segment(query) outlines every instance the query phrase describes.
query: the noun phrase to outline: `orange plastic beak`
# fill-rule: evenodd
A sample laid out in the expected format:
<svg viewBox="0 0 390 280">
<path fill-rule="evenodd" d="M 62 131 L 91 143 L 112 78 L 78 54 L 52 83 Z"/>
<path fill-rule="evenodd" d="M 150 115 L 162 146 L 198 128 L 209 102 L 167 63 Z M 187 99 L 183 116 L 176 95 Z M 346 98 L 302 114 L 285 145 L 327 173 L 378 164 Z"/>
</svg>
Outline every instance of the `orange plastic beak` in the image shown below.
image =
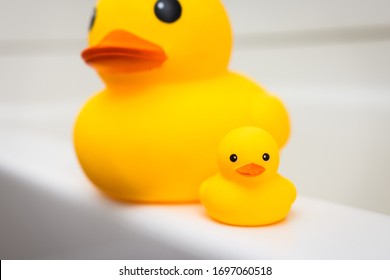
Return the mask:
<svg viewBox="0 0 390 280">
<path fill-rule="evenodd" d="M 236 170 L 239 174 L 252 177 L 253 176 L 257 176 L 261 174 L 265 171 L 265 168 L 261 166 L 251 163 L 252 164 L 248 164 L 237 169 Z"/>
<path fill-rule="evenodd" d="M 137 72 L 149 70 L 161 66 L 166 59 L 166 55 L 163 49 L 159 46 L 143 39 L 131 33 L 120 30 L 115 30 L 107 35 L 98 45 L 85 49 L 81 55 L 85 62 L 99 71 L 111 72 L 112 73 Z"/>
</svg>

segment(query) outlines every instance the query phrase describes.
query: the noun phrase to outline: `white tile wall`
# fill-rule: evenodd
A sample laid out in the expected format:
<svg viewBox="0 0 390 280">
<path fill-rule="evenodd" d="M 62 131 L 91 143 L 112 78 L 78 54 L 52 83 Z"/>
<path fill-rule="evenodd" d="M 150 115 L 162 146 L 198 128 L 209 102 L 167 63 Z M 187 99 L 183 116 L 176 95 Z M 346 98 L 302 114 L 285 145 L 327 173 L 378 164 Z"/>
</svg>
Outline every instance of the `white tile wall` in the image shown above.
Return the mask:
<svg viewBox="0 0 390 280">
<path fill-rule="evenodd" d="M 231 17 L 234 29 L 238 33 L 265 33 L 278 31 L 311 30 L 372 25 L 390 25 L 389 11 L 390 7 L 390 0 L 292 0 L 288 1 L 282 0 L 223 0 Z M 48 39 L 58 39 L 83 38 L 87 29 L 91 12 L 96 0 L 36 0 L 32 1 L 26 0 L 15 0 L 11 1 L 1 0 L 0 9 L 0 39 L 5 40 Z"/>
<path fill-rule="evenodd" d="M 374 25 L 383 25 L 390 24 L 389 10 L 390 6 L 390 2 L 386 0 L 294 0 L 288 1 L 284 0 L 223 0 L 233 21 L 233 25 L 237 33 L 267 32 L 301 30 L 311 30 L 335 28 L 355 26 Z"/>
<path fill-rule="evenodd" d="M 95 0 L 37 0 L 33 1 L 25 0 L 1 0 L 0 9 L 0 40 L 23 40 L 56 39 L 60 39 L 83 38 L 88 28 L 88 24 Z"/>
<path fill-rule="evenodd" d="M 387 171 L 390 161 L 388 144 L 390 140 L 390 0 L 299 0 L 293 1 L 249 0 L 241 1 L 225 0 L 237 38 L 231 68 L 247 74 L 284 99 L 291 112 L 293 127 L 293 137 L 284 154 L 283 172 L 296 181 L 302 193 L 390 214 L 390 178 Z M 79 54 L 85 43 L 86 32 L 95 0 L 76 1 L 54 0 L 18 0 L 10 1 L 0 0 L 0 126 L 23 127 L 27 129 L 61 137 L 69 137 L 74 115 L 84 100 L 102 86 L 94 73 L 82 63 Z"/>
</svg>

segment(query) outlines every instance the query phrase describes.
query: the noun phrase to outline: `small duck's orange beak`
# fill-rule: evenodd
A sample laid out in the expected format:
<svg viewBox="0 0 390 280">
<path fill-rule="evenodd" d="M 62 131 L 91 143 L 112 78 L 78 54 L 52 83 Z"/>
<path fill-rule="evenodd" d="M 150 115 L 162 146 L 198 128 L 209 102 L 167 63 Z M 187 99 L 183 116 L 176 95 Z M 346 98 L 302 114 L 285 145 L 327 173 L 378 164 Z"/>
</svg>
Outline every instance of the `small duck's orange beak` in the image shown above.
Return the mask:
<svg viewBox="0 0 390 280">
<path fill-rule="evenodd" d="M 107 35 L 98 45 L 85 49 L 81 55 L 85 62 L 99 71 L 103 71 L 113 73 L 124 73 L 146 71 L 161 66 L 166 59 L 166 55 L 163 49 L 159 46 L 151 42 L 145 40 L 129 32 L 121 30 L 115 30 Z"/>
<path fill-rule="evenodd" d="M 260 175 L 261 174 L 265 171 L 265 168 L 261 166 L 251 163 L 252 164 L 248 164 L 237 169 L 236 168 L 236 172 L 242 175 L 251 177 Z"/>
</svg>

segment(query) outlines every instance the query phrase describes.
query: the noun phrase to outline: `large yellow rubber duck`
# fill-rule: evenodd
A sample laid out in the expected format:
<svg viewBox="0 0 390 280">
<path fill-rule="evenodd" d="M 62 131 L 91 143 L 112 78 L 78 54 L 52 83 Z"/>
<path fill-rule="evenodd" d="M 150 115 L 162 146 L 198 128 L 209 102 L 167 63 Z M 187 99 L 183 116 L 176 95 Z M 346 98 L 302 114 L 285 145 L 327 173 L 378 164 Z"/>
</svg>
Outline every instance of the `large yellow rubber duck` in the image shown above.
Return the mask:
<svg viewBox="0 0 390 280">
<path fill-rule="evenodd" d="M 288 115 L 281 101 L 253 82 L 228 70 L 232 44 L 231 31 L 228 18 L 220 0 L 99 0 L 91 24 L 89 39 L 90 47 L 83 51 L 82 56 L 86 63 L 96 70 L 106 85 L 105 89 L 91 98 L 80 112 L 74 130 L 74 143 L 78 158 L 86 174 L 105 194 L 120 200 L 140 202 L 175 203 L 194 202 L 199 200 L 199 184 L 217 171 L 214 155 L 219 143 L 224 135 L 234 128 L 251 125 L 264 128 L 272 134 L 281 148 L 289 137 L 289 124 Z"/>
<path fill-rule="evenodd" d="M 296 197 L 296 189 L 292 183 L 277 173 L 279 162 L 279 150 L 277 144 L 271 135 L 262 129 L 254 127 L 242 127 L 229 132 L 221 143 L 218 152 L 218 159 L 219 173 L 205 181 L 200 188 L 200 198 L 210 216 L 219 221 L 228 224 L 239 226 L 260 226 L 275 223 L 285 218 L 289 212 L 290 208 Z"/>
</svg>

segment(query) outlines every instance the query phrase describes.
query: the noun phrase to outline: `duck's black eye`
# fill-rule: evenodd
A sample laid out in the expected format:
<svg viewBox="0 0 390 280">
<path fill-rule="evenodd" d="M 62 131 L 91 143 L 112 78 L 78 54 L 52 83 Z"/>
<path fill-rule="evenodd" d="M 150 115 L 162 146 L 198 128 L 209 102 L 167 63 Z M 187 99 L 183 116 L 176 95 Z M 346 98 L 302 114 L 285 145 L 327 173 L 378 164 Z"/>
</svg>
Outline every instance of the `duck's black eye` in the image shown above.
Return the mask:
<svg viewBox="0 0 390 280">
<path fill-rule="evenodd" d="M 270 159 L 270 155 L 267 153 L 265 153 L 265 155 L 264 153 L 262 157 L 264 161 L 269 161 Z"/>
<path fill-rule="evenodd" d="M 236 162 L 238 160 L 238 156 L 236 154 L 232 154 L 230 157 L 230 161 L 232 162 Z"/>
<path fill-rule="evenodd" d="M 166 23 L 172 23 L 178 20 L 181 16 L 182 12 L 182 8 L 178 0 L 158 0 L 156 4 L 154 9 L 155 13 L 159 20 Z"/>
<path fill-rule="evenodd" d="M 95 23 L 96 19 L 96 8 L 94 8 L 90 23 L 89 27 L 89 31 L 91 31 Z"/>
</svg>

